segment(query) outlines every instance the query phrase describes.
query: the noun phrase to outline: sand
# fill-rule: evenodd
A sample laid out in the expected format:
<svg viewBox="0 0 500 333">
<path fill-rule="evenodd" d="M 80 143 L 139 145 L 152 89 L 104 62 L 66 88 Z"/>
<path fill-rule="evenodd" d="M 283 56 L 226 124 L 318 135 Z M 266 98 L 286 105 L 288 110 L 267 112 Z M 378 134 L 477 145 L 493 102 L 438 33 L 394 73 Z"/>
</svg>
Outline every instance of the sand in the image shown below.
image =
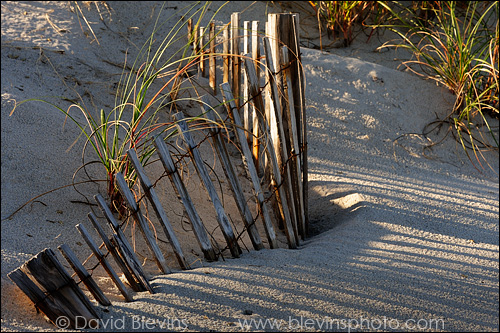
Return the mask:
<svg viewBox="0 0 500 333">
<path fill-rule="evenodd" d="M 126 304 L 103 272 L 96 269 L 95 276 L 114 304 L 106 309 L 98 306 L 102 330 L 179 331 L 345 331 L 351 330 L 492 331 L 499 330 L 498 310 L 499 264 L 498 217 L 499 213 L 498 152 L 483 153 L 490 167 L 473 166 L 458 143 L 450 136 L 424 155 L 425 138 L 421 134 L 425 125 L 448 114 L 454 100 L 448 90 L 397 67 L 408 55 L 396 50 L 373 52 L 389 36 L 378 36 L 368 42 L 361 35 L 351 47 L 326 51 L 302 47 L 302 58 L 306 74 L 310 189 L 309 209 L 312 235 L 296 250 L 288 250 L 281 234 L 281 249 L 256 251 L 250 249 L 238 259 L 227 258 L 214 263 L 199 260 L 193 236 L 181 232 L 184 246 L 194 270 L 179 271 L 171 254 L 167 258 L 173 267 L 173 274 L 161 275 L 150 260 L 145 264 L 156 294 L 135 293 L 135 301 Z M 136 45 L 142 45 L 152 29 L 160 4 L 153 2 L 110 3 L 111 13 L 101 4 L 102 21 L 94 5 L 82 7 L 98 39 L 98 44 L 67 2 L 2 2 L 2 108 L 1 117 L 2 162 L 1 241 L 2 253 L 2 331 L 53 331 L 55 327 L 38 314 L 29 300 L 6 276 L 42 249 L 67 243 L 83 261 L 88 251 L 74 226 L 80 222 L 91 228 L 86 216 L 90 206 L 69 202 L 83 199 L 72 187 L 51 192 L 7 219 L 20 205 L 39 194 L 71 183 L 72 175 L 81 164 L 82 139 L 67 151 L 77 137 L 77 128 L 49 105 L 41 103 L 24 103 L 9 117 L 15 101 L 44 96 L 78 97 L 73 89 L 95 108 L 110 108 L 114 103 L 114 93 L 121 69 L 113 64 L 123 63 L 127 49 L 132 58 Z M 242 20 L 264 20 L 266 11 L 279 13 L 282 9 L 259 1 L 242 13 Z M 195 201 L 208 224 L 215 226 L 212 206 L 202 191 L 192 191 Z M 231 2 L 216 17 L 225 23 L 233 12 L 245 10 L 249 3 Z M 312 47 L 318 40 L 305 40 L 314 34 L 311 21 L 303 20 L 303 42 Z M 182 207 L 173 205 L 167 212 L 173 223 L 181 223 Z M 176 16 L 185 2 L 167 2 L 165 12 Z M 90 197 L 105 187 L 89 186 L 78 188 Z M 229 195 L 224 198 L 233 220 L 239 218 Z M 175 197 L 169 190 L 161 190 L 165 203 Z M 213 152 L 207 148 L 202 152 L 209 162 Z M 443 132 L 428 137 L 436 142 L 443 136 Z M 189 185 L 195 189 L 197 180 L 193 174 Z M 196 114 L 196 105 L 185 111 Z M 148 255 L 137 239 L 142 255 Z M 149 172 L 162 172 L 150 167 Z"/>
</svg>

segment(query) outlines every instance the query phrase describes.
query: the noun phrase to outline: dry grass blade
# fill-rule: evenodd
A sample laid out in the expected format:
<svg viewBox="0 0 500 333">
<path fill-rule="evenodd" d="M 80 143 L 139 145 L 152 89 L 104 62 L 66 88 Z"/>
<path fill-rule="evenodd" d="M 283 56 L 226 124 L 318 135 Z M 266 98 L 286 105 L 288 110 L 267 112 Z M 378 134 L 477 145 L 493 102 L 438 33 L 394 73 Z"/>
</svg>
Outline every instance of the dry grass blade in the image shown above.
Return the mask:
<svg viewBox="0 0 500 333">
<path fill-rule="evenodd" d="M 80 15 L 89 29 L 93 36 L 96 42 L 100 45 L 99 41 L 92 28 L 90 24 L 84 14 L 82 10 L 77 1 L 73 1 L 74 4 L 80 14 L 79 16 L 77 13 L 77 17 L 79 21 L 80 27 L 84 33 L 85 35 L 85 32 L 82 25 L 80 21 Z M 96 7 L 98 8 L 98 6 L 96 3 Z"/>
</svg>

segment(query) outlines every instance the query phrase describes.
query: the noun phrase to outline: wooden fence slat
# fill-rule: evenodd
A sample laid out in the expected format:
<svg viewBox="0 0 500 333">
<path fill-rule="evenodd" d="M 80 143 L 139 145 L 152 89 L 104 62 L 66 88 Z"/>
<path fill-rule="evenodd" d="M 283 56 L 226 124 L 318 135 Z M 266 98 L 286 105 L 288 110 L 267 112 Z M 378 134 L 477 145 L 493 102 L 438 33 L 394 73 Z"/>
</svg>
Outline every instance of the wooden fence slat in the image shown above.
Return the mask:
<svg viewBox="0 0 500 333">
<path fill-rule="evenodd" d="M 259 21 L 252 21 L 252 31 L 251 35 L 252 51 L 252 58 L 255 64 L 256 77 L 259 81 L 260 61 L 260 55 L 259 32 L 258 33 L 259 25 Z M 254 108 L 252 103 L 252 130 L 253 134 L 252 139 L 253 139 L 252 146 L 252 150 L 256 168 L 259 172 L 260 164 L 260 155 L 259 132 L 258 119 L 255 108 Z M 248 90 L 248 79 L 245 74 L 245 79 L 247 83 L 246 89 Z"/>
<path fill-rule="evenodd" d="M 155 293 L 146 276 L 142 269 L 140 263 L 135 259 L 135 254 L 130 248 L 126 240 L 114 232 L 110 241 L 112 245 L 116 248 L 120 255 L 126 263 L 137 279 L 146 290 L 151 294 Z"/>
<path fill-rule="evenodd" d="M 25 263 L 21 268 L 25 273 L 29 273 L 45 290 L 49 294 L 62 303 L 66 308 L 74 313 L 82 313 L 85 317 L 90 318 L 94 317 L 100 318 L 90 301 L 77 285 L 59 261 L 53 251 L 47 248 L 41 252 L 34 258 Z"/>
<path fill-rule="evenodd" d="M 267 42 L 264 40 L 264 49 L 266 53 L 266 59 L 268 64 L 268 68 L 273 68 L 273 70 L 267 71 L 270 85 L 270 95 L 276 115 L 276 131 L 273 133 L 279 137 L 279 142 L 275 142 L 278 156 L 278 160 L 282 169 L 286 167 L 284 176 L 287 184 L 286 186 L 293 223 L 295 234 L 299 243 L 299 236 L 300 216 L 297 209 L 298 203 L 298 195 L 293 195 L 293 191 L 297 190 L 297 185 L 294 181 L 293 174 L 294 164 L 290 164 L 288 159 L 284 154 L 288 154 L 292 148 L 289 138 L 291 137 L 289 120 L 284 113 L 284 105 L 288 102 L 283 89 L 284 85 L 283 77 L 283 73 L 280 69 L 281 49 L 281 45 L 292 45 L 291 41 L 293 36 L 292 24 L 293 14 L 282 13 L 280 14 L 268 14 L 268 27 Z M 278 153 L 279 149 L 283 149 L 281 153 Z M 279 159 L 283 155 L 283 160 Z M 272 88 L 274 84 L 276 89 Z"/>
<path fill-rule="evenodd" d="M 129 284 L 134 291 L 140 292 L 145 290 L 144 286 L 137 282 L 127 265 L 120 256 L 115 247 L 110 243 L 109 239 L 99 224 L 95 215 L 92 212 L 87 215 L 97 233 L 103 241 L 109 253 L 110 252 L 118 266 L 125 276 Z"/>
<path fill-rule="evenodd" d="M 297 123 L 297 127 L 301 129 L 301 136 L 299 139 L 302 156 L 301 163 L 302 161 L 302 181 L 304 206 L 305 222 L 305 234 L 308 234 L 309 215 L 308 214 L 308 160 L 307 156 L 308 152 L 307 145 L 307 122 L 305 100 L 305 77 L 301 59 L 300 47 L 299 18 L 299 14 L 293 14 L 293 26 L 294 46 L 293 53 L 296 58 L 295 66 L 297 70 L 297 82 L 293 87 L 296 105 L 296 110 L 299 109 L 299 114 Z M 292 82 L 296 82 L 293 79 Z"/>
<path fill-rule="evenodd" d="M 301 162 L 302 180 L 303 196 L 305 204 L 304 209 L 305 225 L 307 230 L 308 208 L 307 204 L 308 200 L 307 143 L 307 129 L 306 112 L 304 94 L 304 74 L 301 60 L 299 34 L 299 14 L 280 13 L 282 14 L 268 14 L 268 20 L 270 27 L 268 33 L 273 54 L 273 59 L 276 59 L 274 64 L 280 64 L 277 59 L 281 58 L 280 50 L 282 45 L 286 45 L 289 50 L 289 63 L 288 67 L 290 75 L 294 100 L 295 117 L 298 133 L 299 146 L 301 149 Z M 281 82 L 281 72 L 278 72 L 278 87 Z M 288 129 L 285 125 L 285 135 Z M 291 150 L 291 144 L 287 147 Z M 283 101 L 284 93 L 281 97 Z"/>
<path fill-rule="evenodd" d="M 79 327 L 90 327 L 89 323 L 98 325 L 97 319 L 100 318 L 90 301 L 85 295 L 60 263 L 54 253 L 51 249 L 45 249 L 13 272 L 9 273 L 8 276 L 34 303 L 36 307 L 44 313 L 54 325 L 61 324 L 57 319 L 63 316 L 67 318 L 68 322 L 68 327 L 74 328 Z M 40 289 L 30 278 L 30 276 L 39 283 L 44 290 Z"/>
<path fill-rule="evenodd" d="M 67 244 L 61 244 L 58 248 L 61 253 L 73 269 L 77 274 L 79 278 L 85 285 L 96 301 L 100 304 L 104 306 L 108 306 L 112 305 L 112 304 L 99 287 L 95 281 L 78 259 L 77 257 Z"/>
<path fill-rule="evenodd" d="M 126 245 L 126 240 L 122 238 L 117 234 L 113 233 L 110 241 L 113 246 L 117 249 L 123 259 L 128 265 L 134 274 L 145 288 L 149 291 L 149 293 L 153 294 L 155 293 L 147 278 L 143 272 L 141 267 L 139 263 L 134 259 L 135 253 L 131 251 L 129 246 Z"/>
<path fill-rule="evenodd" d="M 217 78 L 216 64 L 215 35 L 215 22 L 211 22 L 210 24 L 210 28 L 209 35 L 210 40 L 209 63 L 209 84 L 212 91 L 212 93 L 215 97 L 217 94 L 216 84 Z"/>
<path fill-rule="evenodd" d="M 266 70 L 267 66 L 267 60 L 264 53 L 264 58 L 266 62 L 263 67 L 265 84 L 263 92 L 265 99 L 265 114 L 263 110 L 264 118 L 267 122 L 273 142 L 273 147 L 276 153 L 280 150 L 278 149 L 280 148 L 274 147 L 277 143 L 275 139 L 278 135 L 278 131 L 274 112 L 272 111 L 274 107 L 273 105 L 273 101 L 271 97 L 271 86 L 267 83 L 270 82 L 270 71 Z M 281 212 L 279 221 L 280 228 L 283 228 L 284 216 L 278 203 L 274 201 L 273 206 Z M 265 153 L 264 168 L 266 170 L 272 169 L 269 165 L 270 162 Z M 269 21 L 265 21 L 265 36 L 269 36 Z M 277 186 L 272 178 L 266 177 L 266 181 L 270 181 L 272 186 Z M 266 176 L 270 176 L 267 173 Z"/>
<path fill-rule="evenodd" d="M 242 93 L 243 99 L 242 98 L 243 108 L 243 122 L 246 133 L 247 141 L 252 142 L 252 127 L 253 121 L 251 105 L 248 101 L 248 81 L 247 77 L 243 73 L 243 89 Z M 250 21 L 243 21 L 243 54 L 249 54 L 251 46 L 250 43 L 251 39 L 250 38 L 251 30 Z M 244 67 L 240 70 L 244 71 Z"/>
<path fill-rule="evenodd" d="M 217 261 L 217 256 L 211 244 L 204 226 L 184 184 L 180 177 L 165 143 L 160 137 L 159 137 L 154 140 L 154 145 L 167 174 L 173 185 L 174 189 L 184 206 L 187 215 L 191 223 L 195 235 L 199 245 L 207 261 Z"/>
<path fill-rule="evenodd" d="M 223 29 L 223 81 L 225 82 L 229 81 L 230 73 L 230 58 L 231 60 L 230 53 L 230 38 L 229 29 L 230 29 L 229 25 L 225 25 Z"/>
<path fill-rule="evenodd" d="M 295 167 L 291 169 L 296 173 L 294 184 L 296 186 L 296 190 L 294 190 L 294 195 L 297 199 L 299 214 L 299 231 L 303 240 L 306 236 L 305 215 L 305 210 L 304 208 L 305 204 L 303 196 L 302 176 L 300 152 L 297 123 L 296 125 L 295 105 L 292 87 L 293 85 L 291 80 L 290 69 L 286 67 L 289 66 L 288 47 L 284 46 L 282 50 L 281 64 L 284 71 L 286 83 L 288 100 L 287 102 L 288 108 L 283 108 L 287 111 L 290 122 L 291 129 L 290 143 L 291 141 L 293 159 L 295 160 Z"/>
<path fill-rule="evenodd" d="M 122 258 L 125 260 L 135 276 L 150 293 L 154 293 L 153 289 L 149 283 L 146 275 L 142 268 L 141 264 L 127 239 L 104 199 L 100 194 L 94 195 L 94 197 L 109 224 L 111 228 L 118 236 L 121 241 L 120 248 L 119 246 L 118 251 L 122 254 Z M 129 255 L 127 256 L 123 255 L 125 251 Z"/>
<path fill-rule="evenodd" d="M 191 46 L 193 43 L 193 20 L 191 17 L 187 22 L 187 28 L 188 32 L 187 36 L 188 42 Z"/>
<path fill-rule="evenodd" d="M 166 274 L 171 272 L 167 265 L 164 257 L 161 251 L 156 242 L 155 238 L 150 230 L 147 222 L 142 214 L 138 205 L 122 173 L 118 172 L 115 176 L 115 179 L 119 189 L 126 203 L 139 227 L 140 230 L 143 235 L 147 245 L 150 250 L 157 265 L 161 272 Z"/>
<path fill-rule="evenodd" d="M 127 152 L 128 157 L 132 164 L 140 180 L 141 185 L 151 203 L 161 225 L 171 245 L 178 262 L 182 269 L 188 269 L 189 267 L 184 256 L 181 246 L 176 236 L 169 220 L 161 204 L 158 196 L 151 182 L 145 173 L 143 168 L 137 156 L 136 151 L 132 149 Z"/>
<path fill-rule="evenodd" d="M 241 104 L 240 99 L 241 99 L 240 92 L 240 77 L 241 73 L 240 56 L 240 39 L 239 35 L 240 23 L 240 13 L 236 12 L 231 14 L 231 44 L 232 66 L 232 90 L 235 97 L 237 98 L 236 103 L 237 107 L 239 108 Z"/>
<path fill-rule="evenodd" d="M 46 296 L 42 290 L 20 269 L 16 269 L 8 274 L 8 276 L 30 299 L 35 305 L 36 309 L 41 311 L 49 320 L 52 324 L 57 326 L 58 318 L 64 316 L 69 318 L 66 309 L 51 299 L 53 298 Z M 71 321 L 68 327 L 75 328 L 75 322 Z"/>
<path fill-rule="evenodd" d="M 225 175 L 229 182 L 231 190 L 241 216 L 253 245 L 254 249 L 259 250 L 264 247 L 257 229 L 254 222 L 253 217 L 243 193 L 241 185 L 229 157 L 225 143 L 221 136 L 220 129 L 215 127 L 213 123 L 216 121 L 213 109 L 210 107 L 208 97 L 205 95 L 201 97 L 202 109 L 206 118 L 212 122 L 209 127 L 209 131 L 211 132 L 214 144 L 223 168 Z"/>
<path fill-rule="evenodd" d="M 279 166 L 280 170 L 284 169 L 285 172 L 284 179 L 285 192 L 288 196 L 288 203 L 292 220 L 293 234 L 296 239 L 296 243 L 299 244 L 298 226 L 297 219 L 297 212 L 293 195 L 293 190 L 290 167 L 288 160 L 288 149 L 286 141 L 287 136 L 284 130 L 284 123 L 282 113 L 281 103 L 275 76 L 276 70 L 271 53 L 270 43 L 268 38 L 264 36 L 263 40 L 268 69 L 271 72 L 269 76 L 270 81 L 269 82 L 271 89 L 271 97 L 273 101 L 275 118 L 277 123 L 279 139 L 282 145 L 275 145 L 275 147 L 280 147 L 280 151 L 277 154 Z"/>
<path fill-rule="evenodd" d="M 257 170 L 252 158 L 252 153 L 248 145 L 245 141 L 246 140 L 239 115 L 237 115 L 237 111 L 233 96 L 228 83 L 227 82 L 220 85 L 221 90 L 229 112 L 234 114 L 234 122 L 235 128 L 240 144 L 243 153 L 242 158 L 249 172 L 257 199 L 259 207 L 259 212 L 263 221 L 266 234 L 271 250 L 279 247 L 277 243 L 276 237 L 264 196 L 260 183 L 260 179 L 258 175 Z"/>
<path fill-rule="evenodd" d="M 251 36 L 252 53 L 252 57 L 255 63 L 255 69 L 257 78 L 259 78 L 260 64 L 260 54 L 259 33 L 259 21 L 252 21 Z"/>
<path fill-rule="evenodd" d="M 238 258 L 241 252 L 229 220 L 224 210 L 223 206 L 207 171 L 202 158 L 189 132 L 189 129 L 181 111 L 173 115 L 174 118 L 177 122 L 176 126 L 177 126 L 183 138 L 186 147 L 192 159 L 193 159 L 195 168 L 202 181 L 215 209 L 218 222 L 232 256 Z"/>
<path fill-rule="evenodd" d="M 282 181 L 277 159 L 276 154 L 273 148 L 273 144 L 268 125 L 264 118 L 261 110 L 264 110 L 264 106 L 257 79 L 253 62 L 249 57 L 245 57 L 246 74 L 249 80 L 249 94 L 253 99 L 257 114 L 259 118 L 259 125 L 263 134 L 264 146 L 266 147 L 265 151 L 270 161 L 273 178 L 278 190 L 278 202 L 284 216 L 285 230 L 289 247 L 292 248 L 297 248 L 297 242 L 294 232 L 286 195 Z"/>
<path fill-rule="evenodd" d="M 96 243 L 95 243 L 86 229 L 82 224 L 78 224 L 76 227 L 82 236 L 85 241 L 108 274 L 121 293 L 124 297 L 126 301 L 130 302 L 133 301 L 133 298 L 118 276 L 114 270 L 109 264 L 104 255 L 99 249 Z"/>
<path fill-rule="evenodd" d="M 201 26 L 199 28 L 199 40 L 200 60 L 200 68 L 202 78 L 207 76 L 206 58 L 204 54 L 205 50 L 204 49 L 204 42 L 206 30 L 206 28 Z"/>
<path fill-rule="evenodd" d="M 196 23 L 193 28 L 193 51 L 194 55 L 197 55 L 199 50 L 199 27 L 198 29 Z M 200 64 L 198 62 L 198 66 L 197 67 L 199 72 L 200 68 Z"/>
</svg>

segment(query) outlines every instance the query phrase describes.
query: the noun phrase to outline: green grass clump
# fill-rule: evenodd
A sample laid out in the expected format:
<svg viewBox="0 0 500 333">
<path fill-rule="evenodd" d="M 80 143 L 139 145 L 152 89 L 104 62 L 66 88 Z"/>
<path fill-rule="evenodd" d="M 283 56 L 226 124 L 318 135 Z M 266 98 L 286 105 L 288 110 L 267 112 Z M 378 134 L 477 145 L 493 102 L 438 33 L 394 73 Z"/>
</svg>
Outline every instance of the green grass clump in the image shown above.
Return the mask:
<svg viewBox="0 0 500 333">
<path fill-rule="evenodd" d="M 336 45 L 344 47 L 349 46 L 355 38 L 354 29 L 356 25 L 368 26 L 367 19 L 373 19 L 376 23 L 384 14 L 384 7 L 380 5 L 378 1 L 309 1 L 310 5 L 314 8 L 317 16 L 320 32 L 320 44 L 322 44 L 321 35 L 322 25 L 325 25 L 328 36 L 337 41 Z"/>
<path fill-rule="evenodd" d="M 446 87 L 457 97 L 452 110 L 435 128 L 439 128 L 444 123 L 448 123 L 455 138 L 459 141 L 470 160 L 475 164 L 474 159 L 481 165 L 483 150 L 499 150 L 498 128 L 490 125 L 491 117 L 499 119 L 499 101 L 498 74 L 499 52 L 498 2 L 478 1 L 459 2 L 453 1 L 414 1 L 405 4 L 395 1 L 308 1 L 316 12 L 321 35 L 321 27 L 326 26 L 329 36 L 334 38 L 334 42 L 341 40 L 341 46 L 349 46 L 355 37 L 354 31 L 361 26 L 376 29 L 388 29 L 396 33 L 401 37 L 401 42 L 387 42 L 379 48 L 398 47 L 407 49 L 414 55 L 413 59 L 402 64 L 418 75 L 434 80 Z M 432 122 L 424 132 L 436 123 Z"/>
<path fill-rule="evenodd" d="M 392 15 L 394 22 L 378 26 L 385 27 L 397 33 L 403 40 L 399 43 L 386 43 L 382 47 L 393 46 L 406 48 L 414 54 L 415 58 L 402 64 L 415 73 L 434 80 L 449 88 L 456 97 L 453 109 L 445 120 L 452 126 L 458 140 L 471 160 L 468 151 L 472 150 L 476 160 L 481 165 L 481 154 L 484 149 L 493 149 L 498 151 L 498 129 L 491 128 L 487 116 L 499 118 L 498 57 L 499 45 L 498 2 L 467 2 L 463 4 L 453 1 L 421 1 L 418 6 L 406 7 L 399 5 L 403 9 L 397 12 L 393 3 L 380 2 Z"/>
</svg>

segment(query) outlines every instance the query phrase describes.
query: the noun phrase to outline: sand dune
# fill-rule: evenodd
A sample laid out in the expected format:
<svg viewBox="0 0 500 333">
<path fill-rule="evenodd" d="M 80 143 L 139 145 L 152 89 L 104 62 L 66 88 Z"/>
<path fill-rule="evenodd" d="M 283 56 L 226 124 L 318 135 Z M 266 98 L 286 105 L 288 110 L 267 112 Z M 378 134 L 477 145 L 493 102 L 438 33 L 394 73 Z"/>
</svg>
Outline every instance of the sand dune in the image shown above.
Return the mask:
<svg viewBox="0 0 500 333">
<path fill-rule="evenodd" d="M 423 148 L 428 142 L 421 134 L 424 125 L 449 113 L 454 98 L 446 89 L 396 68 L 405 55 L 390 49 L 383 53 L 372 52 L 381 42 L 374 38 L 368 43 L 361 39 L 349 48 L 328 52 L 302 47 L 302 59 L 306 75 L 310 185 L 309 209 L 312 235 L 296 250 L 281 249 L 244 252 L 241 258 L 209 263 L 197 260 L 199 253 L 188 253 L 194 269 L 161 276 L 150 261 L 146 265 L 156 294 L 137 293 L 133 303 L 125 303 L 102 271 L 94 273 L 114 304 L 107 309 L 97 307 L 109 330 L 176 330 L 205 331 L 276 330 L 347 331 L 349 325 L 354 330 L 498 331 L 499 243 L 499 217 L 498 152 L 486 152 L 485 157 L 492 167 L 478 172 L 451 136 L 424 155 Z M 2 167 L 2 331 L 54 331 L 54 326 L 44 321 L 27 298 L 7 277 L 8 273 L 45 248 L 67 243 L 83 260 L 88 250 L 73 226 L 87 222 L 88 205 L 70 202 L 83 199 L 71 186 L 45 195 L 6 220 L 20 205 L 39 194 L 71 183 L 72 174 L 82 163 L 82 139 L 68 150 L 78 136 L 76 127 L 50 106 L 43 103 L 24 103 L 9 117 L 15 101 L 44 96 L 64 96 L 73 100 L 79 93 L 91 107 L 110 109 L 114 104 L 114 94 L 127 50 L 131 59 L 150 33 L 160 5 L 155 2 L 110 2 L 110 14 L 101 6 L 103 21 L 94 7 L 84 8 L 99 44 L 66 2 L 2 2 L 2 111 L 1 115 Z M 242 14 L 242 20 L 265 20 L 265 10 L 276 12 L 282 10 L 259 1 Z M 249 4 L 235 1 L 223 8 L 216 18 L 225 23 L 232 12 L 241 11 Z M 201 191 L 195 199 L 206 219 L 211 221 L 212 207 Z M 176 16 L 185 2 L 169 1 L 164 12 Z M 78 188 L 90 197 L 105 188 L 92 185 Z M 177 222 L 183 210 L 178 205 L 167 213 Z M 185 235 L 184 241 L 193 240 L 185 249 L 196 249 L 194 237 Z M 186 113 L 198 112 L 197 106 L 187 107 Z M 166 201 L 176 197 L 171 192 L 162 199 Z M 429 135 L 436 142 L 443 133 Z M 202 153 L 210 160 L 209 148 Z M 229 213 L 237 218 L 235 207 Z M 194 175 L 190 186 L 197 186 Z"/>
</svg>

